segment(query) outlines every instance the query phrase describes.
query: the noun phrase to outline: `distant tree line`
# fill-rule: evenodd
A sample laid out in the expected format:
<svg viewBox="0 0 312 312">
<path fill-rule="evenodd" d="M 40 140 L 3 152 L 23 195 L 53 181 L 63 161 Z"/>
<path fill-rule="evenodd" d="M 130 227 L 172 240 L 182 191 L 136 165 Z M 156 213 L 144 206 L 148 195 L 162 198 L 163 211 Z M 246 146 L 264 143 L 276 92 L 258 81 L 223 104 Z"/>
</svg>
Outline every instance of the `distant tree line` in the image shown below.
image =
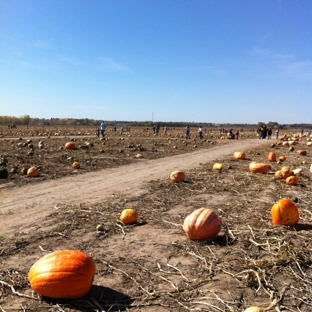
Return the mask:
<svg viewBox="0 0 312 312">
<path fill-rule="evenodd" d="M 273 128 L 286 129 L 297 129 L 301 128 L 306 129 L 312 129 L 312 124 L 303 123 L 299 124 L 280 124 L 277 122 L 269 121 L 271 122 L 258 122 L 258 124 L 234 124 L 228 123 L 220 124 L 204 122 L 189 122 L 183 121 L 179 122 L 149 121 L 119 121 L 115 120 L 113 121 L 105 121 L 108 127 L 109 126 L 148 127 L 152 127 L 156 125 L 160 127 L 167 127 L 171 128 L 176 127 L 185 127 L 187 124 L 191 127 L 198 127 L 200 124 L 202 127 L 209 128 L 256 128 L 265 125 L 269 126 Z M 86 118 L 77 119 L 73 118 L 52 118 L 48 119 L 31 117 L 28 115 L 18 117 L 10 116 L 0 116 L 0 125 L 7 125 L 24 126 L 37 125 L 48 126 L 52 125 L 65 126 L 95 126 L 100 124 L 103 120 L 97 120 Z"/>
</svg>

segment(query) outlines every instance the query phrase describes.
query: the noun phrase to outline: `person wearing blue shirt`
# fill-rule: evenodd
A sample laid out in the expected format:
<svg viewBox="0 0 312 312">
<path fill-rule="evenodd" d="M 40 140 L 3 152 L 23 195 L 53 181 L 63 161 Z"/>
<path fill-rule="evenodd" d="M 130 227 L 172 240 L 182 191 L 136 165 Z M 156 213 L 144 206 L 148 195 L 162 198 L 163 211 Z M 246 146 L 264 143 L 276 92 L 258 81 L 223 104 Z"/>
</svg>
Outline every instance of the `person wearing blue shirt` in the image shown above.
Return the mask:
<svg viewBox="0 0 312 312">
<path fill-rule="evenodd" d="M 106 126 L 104 122 L 105 121 L 103 121 L 100 126 L 100 130 L 101 132 L 102 138 L 104 138 Z"/>
</svg>

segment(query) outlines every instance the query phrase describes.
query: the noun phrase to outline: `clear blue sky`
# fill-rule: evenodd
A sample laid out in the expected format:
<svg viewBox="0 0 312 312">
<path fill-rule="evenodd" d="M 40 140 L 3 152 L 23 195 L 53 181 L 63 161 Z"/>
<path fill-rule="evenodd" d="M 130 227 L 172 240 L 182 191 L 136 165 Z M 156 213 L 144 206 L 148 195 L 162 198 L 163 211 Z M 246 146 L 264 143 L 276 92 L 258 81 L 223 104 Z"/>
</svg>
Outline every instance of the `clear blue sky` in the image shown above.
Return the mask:
<svg viewBox="0 0 312 312">
<path fill-rule="evenodd" d="M 26 115 L 42 118 L 84 118 L 110 120 L 147 121 L 176 121 L 226 123 L 251 123 L 275 121 L 279 123 L 312 123 L 312 0 L 0 0 L 0 115 L 20 117 Z"/>
</svg>

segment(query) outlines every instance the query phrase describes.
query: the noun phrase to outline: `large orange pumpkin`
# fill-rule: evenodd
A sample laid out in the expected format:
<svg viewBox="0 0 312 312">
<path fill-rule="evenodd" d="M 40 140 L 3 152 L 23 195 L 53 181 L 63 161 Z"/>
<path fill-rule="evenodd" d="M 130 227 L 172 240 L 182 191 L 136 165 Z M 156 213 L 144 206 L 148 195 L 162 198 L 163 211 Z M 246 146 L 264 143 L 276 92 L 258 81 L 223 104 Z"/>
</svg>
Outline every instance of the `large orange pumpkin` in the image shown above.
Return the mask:
<svg viewBox="0 0 312 312">
<path fill-rule="evenodd" d="M 173 182 L 183 182 L 185 180 L 185 176 L 186 177 L 184 172 L 179 170 L 175 170 L 177 171 L 173 171 L 170 175 L 170 180 Z"/>
<path fill-rule="evenodd" d="M 276 156 L 275 152 L 270 152 L 268 156 L 268 161 L 273 162 L 277 161 L 276 160 Z"/>
<path fill-rule="evenodd" d="M 285 198 L 280 200 L 272 206 L 271 210 L 271 214 L 272 222 L 275 225 L 287 225 L 291 226 L 297 224 L 299 220 L 299 213 L 298 209 L 293 203 L 293 202 L 288 199 Z"/>
<path fill-rule="evenodd" d="M 249 168 L 250 172 L 255 173 L 265 173 L 269 171 L 270 169 L 271 171 L 271 166 L 268 164 L 253 162 L 251 164 L 250 162 Z"/>
<path fill-rule="evenodd" d="M 213 210 L 205 208 L 199 208 L 188 215 L 185 219 L 183 224 L 183 228 L 186 234 L 190 239 L 195 240 L 204 240 L 208 239 L 213 238 L 218 234 L 221 228 L 221 223 L 219 218 L 217 214 Z"/>
<path fill-rule="evenodd" d="M 27 170 L 27 176 L 30 177 L 36 177 L 40 175 L 40 173 L 38 169 L 36 168 L 38 167 L 33 166 L 31 167 Z"/>
<path fill-rule="evenodd" d="M 41 258 L 33 264 L 28 274 L 28 280 L 33 291 L 40 295 L 53 298 L 60 298 L 75 299 L 84 297 L 89 291 L 92 285 L 95 272 L 95 264 L 92 258 L 86 254 L 76 250 L 59 250 L 46 255 Z"/>
<path fill-rule="evenodd" d="M 246 157 L 245 153 L 243 152 L 234 152 L 234 159 L 240 160 L 244 160 Z"/>
<path fill-rule="evenodd" d="M 138 218 L 138 214 L 136 210 L 132 208 L 128 208 L 123 210 L 120 217 L 120 221 L 121 221 L 125 224 L 132 224 L 137 222 Z"/>
<path fill-rule="evenodd" d="M 70 141 L 71 142 L 67 142 L 65 145 L 65 149 L 67 149 L 72 150 L 76 148 L 75 143 Z"/>
</svg>

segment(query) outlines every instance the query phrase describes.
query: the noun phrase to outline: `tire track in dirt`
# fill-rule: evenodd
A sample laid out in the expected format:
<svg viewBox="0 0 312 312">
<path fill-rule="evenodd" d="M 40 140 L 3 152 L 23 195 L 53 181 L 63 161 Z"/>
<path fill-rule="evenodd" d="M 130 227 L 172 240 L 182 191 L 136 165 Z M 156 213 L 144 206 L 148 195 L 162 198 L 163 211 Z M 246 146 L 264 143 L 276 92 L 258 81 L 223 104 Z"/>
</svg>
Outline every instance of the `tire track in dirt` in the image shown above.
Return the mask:
<svg viewBox="0 0 312 312">
<path fill-rule="evenodd" d="M 251 149 L 263 144 L 267 141 L 256 139 L 249 139 L 251 140 L 232 141 L 227 144 L 223 145 L 207 150 L 203 149 L 190 153 L 167 157 L 159 159 L 149 160 L 140 159 L 137 163 L 124 166 L 96 171 L 44 182 L 33 185 L 26 185 L 19 188 L 5 189 L 0 189 L 0 199 L 1 235 L 13 235 L 18 232 L 26 231 L 36 223 L 43 219 L 54 211 L 54 207 L 60 204 L 77 204 L 81 203 L 92 204 L 101 202 L 115 194 L 138 195 L 147 192 L 146 183 L 157 178 L 167 176 L 176 169 L 187 170 L 198 167 L 200 164 L 215 160 L 234 153 L 235 151 Z"/>
</svg>

